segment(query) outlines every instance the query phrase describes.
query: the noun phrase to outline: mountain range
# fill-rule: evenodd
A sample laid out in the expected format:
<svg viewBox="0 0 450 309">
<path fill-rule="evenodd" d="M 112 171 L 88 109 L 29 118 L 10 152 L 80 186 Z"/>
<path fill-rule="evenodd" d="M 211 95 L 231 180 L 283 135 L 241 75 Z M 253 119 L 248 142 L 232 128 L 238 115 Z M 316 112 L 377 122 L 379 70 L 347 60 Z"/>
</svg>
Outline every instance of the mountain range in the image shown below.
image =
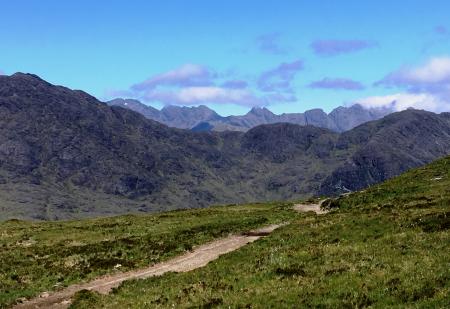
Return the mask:
<svg viewBox="0 0 450 309">
<path fill-rule="evenodd" d="M 379 119 L 395 111 L 389 107 L 381 108 L 365 108 L 358 104 L 353 105 L 349 107 L 339 107 L 333 110 L 328 114 L 321 109 L 315 109 L 309 110 L 303 113 L 285 113 L 280 115 L 276 115 L 266 108 L 254 107 L 246 115 L 222 117 L 213 110 L 203 105 L 196 107 L 192 107 L 168 105 L 159 110 L 151 106 L 146 105 L 137 100 L 117 98 L 106 103 L 111 106 L 120 106 L 140 113 L 149 119 L 157 121 L 172 127 L 184 129 L 190 129 L 194 131 L 246 131 L 258 125 L 284 122 L 302 125 L 310 125 L 329 129 L 336 132 L 344 132 L 366 122 Z"/>
<path fill-rule="evenodd" d="M 168 127 L 129 109 L 103 103 L 84 92 L 53 85 L 32 74 L 17 73 L 10 76 L 0 76 L 0 219 L 21 218 L 47 220 L 98 216 L 140 211 L 144 212 L 254 201 L 297 199 L 320 194 L 338 194 L 363 188 L 396 175 L 410 168 L 422 165 L 450 153 L 450 113 L 435 114 L 423 111 L 411 110 L 390 114 L 379 120 L 368 122 L 342 133 L 323 128 L 286 123 L 265 124 L 254 127 L 245 132 L 199 132 Z"/>
</svg>

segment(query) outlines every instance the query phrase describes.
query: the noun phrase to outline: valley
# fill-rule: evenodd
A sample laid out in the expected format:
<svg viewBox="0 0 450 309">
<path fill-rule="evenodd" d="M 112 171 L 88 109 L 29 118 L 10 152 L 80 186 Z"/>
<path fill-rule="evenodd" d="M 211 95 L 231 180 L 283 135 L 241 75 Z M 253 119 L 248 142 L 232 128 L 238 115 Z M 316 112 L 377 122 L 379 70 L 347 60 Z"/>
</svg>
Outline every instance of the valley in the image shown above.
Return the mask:
<svg viewBox="0 0 450 309">
<path fill-rule="evenodd" d="M 0 219 L 62 220 L 135 213 L 157 212 L 181 208 L 196 208 L 227 204 L 303 199 L 321 195 L 335 195 L 364 188 L 395 176 L 409 169 L 423 165 L 450 153 L 450 114 L 411 110 L 391 114 L 379 120 L 368 122 L 342 133 L 336 133 L 327 129 L 286 123 L 278 123 L 257 126 L 246 132 L 196 132 L 172 128 L 148 119 L 133 111 L 119 107 L 110 107 L 84 92 L 53 85 L 32 74 L 17 73 L 11 76 L 0 76 L 0 202 Z"/>
</svg>

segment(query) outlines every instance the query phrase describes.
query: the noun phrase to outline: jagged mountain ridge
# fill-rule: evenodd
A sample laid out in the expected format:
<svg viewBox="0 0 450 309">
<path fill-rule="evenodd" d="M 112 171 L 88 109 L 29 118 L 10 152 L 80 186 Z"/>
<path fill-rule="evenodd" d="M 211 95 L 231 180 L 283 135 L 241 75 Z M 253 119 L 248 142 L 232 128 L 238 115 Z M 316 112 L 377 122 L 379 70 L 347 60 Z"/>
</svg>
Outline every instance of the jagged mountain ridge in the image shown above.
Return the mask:
<svg viewBox="0 0 450 309">
<path fill-rule="evenodd" d="M 195 107 L 183 107 L 170 105 L 163 108 L 160 111 L 137 100 L 131 99 L 123 99 L 119 98 L 107 102 L 108 105 L 120 106 L 126 108 L 139 112 L 147 118 L 158 121 L 171 127 L 186 129 L 191 129 L 194 131 L 223 131 L 227 130 L 240 131 L 246 131 L 258 125 L 282 122 L 304 125 L 312 125 L 318 127 L 326 128 L 336 132 L 343 132 L 351 129 L 362 123 L 379 119 L 394 111 L 389 108 L 367 109 L 358 104 L 347 107 L 342 106 L 335 109 L 328 114 L 321 109 L 315 109 L 309 110 L 304 113 L 286 113 L 279 115 L 272 113 L 269 109 L 265 108 L 254 107 L 246 115 L 222 117 L 214 111 L 206 106 L 202 105 Z"/>
<path fill-rule="evenodd" d="M 260 125 L 245 132 L 196 132 L 168 127 L 131 110 L 105 104 L 83 92 L 49 84 L 35 75 L 18 73 L 11 76 L 0 76 L 0 218 L 63 219 L 141 211 L 153 211 L 180 208 L 205 207 L 210 205 L 301 198 L 326 192 L 339 194 L 344 186 L 350 190 L 367 186 L 398 174 L 409 168 L 421 165 L 450 153 L 450 115 L 445 113 L 438 115 L 428 112 L 412 110 L 391 114 L 380 120 L 367 123 L 341 134 L 322 128 L 284 123 Z"/>
<path fill-rule="evenodd" d="M 109 106 L 119 106 L 138 112 L 147 118 L 167 125 L 171 127 L 185 129 L 190 129 L 196 126 L 200 123 L 210 121 L 215 121 L 221 119 L 222 117 L 208 107 L 203 105 L 196 107 L 185 107 L 169 105 L 159 110 L 153 107 L 144 104 L 137 100 L 131 99 L 117 99 L 106 102 Z"/>
</svg>

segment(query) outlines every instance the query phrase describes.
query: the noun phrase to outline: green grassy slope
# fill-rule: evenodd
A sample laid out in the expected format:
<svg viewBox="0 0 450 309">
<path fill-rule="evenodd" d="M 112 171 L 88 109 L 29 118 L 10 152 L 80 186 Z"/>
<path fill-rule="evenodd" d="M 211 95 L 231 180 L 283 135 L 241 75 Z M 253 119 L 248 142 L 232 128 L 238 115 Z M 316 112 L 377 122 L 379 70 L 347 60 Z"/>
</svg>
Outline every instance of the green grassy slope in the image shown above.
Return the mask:
<svg viewBox="0 0 450 309">
<path fill-rule="evenodd" d="M 450 307 L 450 202 L 450 158 L 446 158 L 359 193 L 333 201 L 332 205 L 340 208 L 323 216 L 305 214 L 292 218 L 291 224 L 276 231 L 269 236 L 230 254 L 221 257 L 205 267 L 189 273 L 172 273 L 153 278 L 126 282 L 107 297 L 88 292 L 79 293 L 72 308 L 214 308 L 295 308 L 302 307 L 335 308 L 390 307 L 441 308 Z"/>
<path fill-rule="evenodd" d="M 237 233 L 261 226 L 285 221 L 292 216 L 291 204 L 275 203 L 271 204 L 255 204 L 239 206 L 226 206 L 197 210 L 175 211 L 151 215 L 134 215 L 76 221 L 42 222 L 31 222 L 12 220 L 0 223 L 0 308 L 5 307 L 22 297 L 30 297 L 44 291 L 58 289 L 73 283 L 87 280 L 103 274 L 113 272 L 115 265 L 121 264 L 120 271 L 146 266 L 183 253 L 196 245 L 204 243 L 216 238 L 226 236 L 231 233 Z"/>
</svg>

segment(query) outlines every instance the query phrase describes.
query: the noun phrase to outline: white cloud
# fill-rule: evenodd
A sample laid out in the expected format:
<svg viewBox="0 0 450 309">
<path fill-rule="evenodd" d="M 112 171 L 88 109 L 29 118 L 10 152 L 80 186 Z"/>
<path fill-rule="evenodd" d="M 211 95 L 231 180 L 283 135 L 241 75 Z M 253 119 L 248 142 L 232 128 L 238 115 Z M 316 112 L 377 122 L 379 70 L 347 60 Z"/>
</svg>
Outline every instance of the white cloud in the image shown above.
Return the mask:
<svg viewBox="0 0 450 309">
<path fill-rule="evenodd" d="M 439 58 L 434 58 L 428 61 L 425 65 L 405 71 L 405 77 L 407 81 L 414 82 L 429 83 L 450 82 L 450 57 L 437 57 Z"/>
<path fill-rule="evenodd" d="M 159 101 L 165 104 L 188 105 L 194 105 L 208 103 L 232 103 L 241 105 L 254 106 L 264 105 L 264 101 L 256 96 L 250 91 L 246 89 L 220 88 L 222 87 L 210 86 L 212 87 L 188 87 L 182 88 L 176 91 L 160 91 L 148 92 L 144 95 L 143 99 L 147 101 Z"/>
<path fill-rule="evenodd" d="M 214 73 L 204 66 L 199 65 L 195 64 L 185 64 L 173 70 L 168 71 L 164 73 L 159 74 L 147 79 L 143 82 L 133 85 L 131 89 L 138 91 L 152 90 L 153 89 L 160 86 L 185 86 L 202 85 L 200 86 L 210 85 L 214 76 Z"/>
<path fill-rule="evenodd" d="M 443 100 L 437 96 L 431 94 L 423 93 L 418 94 L 410 93 L 399 93 L 395 94 L 382 96 L 375 96 L 358 99 L 353 102 L 359 104 L 367 108 L 391 108 L 395 111 L 401 111 L 409 108 L 420 109 L 426 110 L 434 112 L 438 112 L 450 111 L 450 102 Z"/>
<path fill-rule="evenodd" d="M 417 66 L 404 67 L 389 74 L 380 81 L 375 84 L 390 87 L 396 87 L 405 89 L 405 92 L 398 93 L 390 95 L 369 97 L 354 101 L 366 107 L 390 107 L 397 111 L 403 110 L 409 108 L 422 109 L 434 112 L 450 111 L 450 57 L 435 57 L 422 64 Z"/>
<path fill-rule="evenodd" d="M 212 103 L 221 104 L 235 104 L 245 106 L 266 106 L 270 104 L 297 101 L 292 88 L 291 83 L 296 73 L 303 68 L 303 63 L 299 60 L 291 63 L 283 63 L 273 69 L 262 73 L 253 87 L 246 81 L 238 79 L 223 80 L 230 77 L 216 73 L 205 66 L 193 64 L 186 64 L 175 69 L 155 75 L 139 83 L 135 84 L 128 89 L 123 91 L 113 89 L 106 93 L 107 98 L 117 96 L 138 99 L 148 103 L 158 102 L 167 105 L 195 105 Z"/>
<path fill-rule="evenodd" d="M 408 68 L 404 68 L 388 76 L 387 81 L 392 81 L 401 84 L 413 84 L 420 83 L 425 84 L 446 82 L 450 81 L 450 57 L 437 57 L 431 59 L 423 65 L 418 67 Z"/>
<path fill-rule="evenodd" d="M 406 89 L 410 92 L 427 92 L 439 95 L 450 96 L 449 89 L 450 91 L 450 57 L 437 57 L 429 59 L 426 63 L 416 67 L 405 67 L 391 73 L 376 84 L 391 87 L 401 87 Z"/>
</svg>

